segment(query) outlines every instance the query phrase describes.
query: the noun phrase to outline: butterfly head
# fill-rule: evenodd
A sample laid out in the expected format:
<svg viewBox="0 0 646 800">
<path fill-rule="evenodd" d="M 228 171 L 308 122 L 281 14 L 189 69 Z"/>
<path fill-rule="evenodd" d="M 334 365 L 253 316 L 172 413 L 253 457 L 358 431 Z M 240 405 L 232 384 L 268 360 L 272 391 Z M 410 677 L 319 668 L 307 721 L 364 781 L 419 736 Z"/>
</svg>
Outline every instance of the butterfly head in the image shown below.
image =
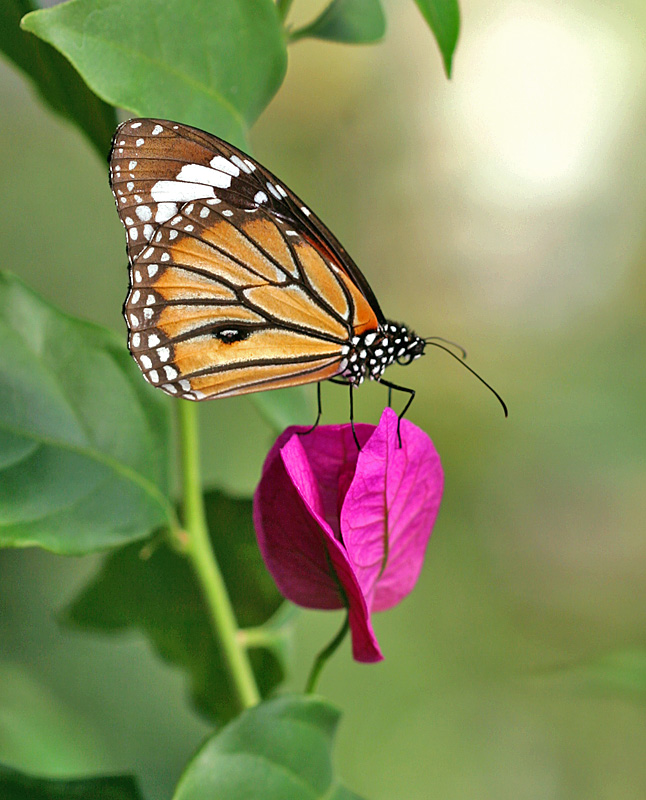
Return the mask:
<svg viewBox="0 0 646 800">
<path fill-rule="evenodd" d="M 387 321 L 378 329 L 354 336 L 343 351 L 344 357 L 340 371 L 351 384 L 360 385 L 366 377 L 379 381 L 386 368 L 396 362 L 402 365 L 410 364 L 414 360 L 424 354 L 426 342 L 405 326 L 398 323 Z"/>
</svg>

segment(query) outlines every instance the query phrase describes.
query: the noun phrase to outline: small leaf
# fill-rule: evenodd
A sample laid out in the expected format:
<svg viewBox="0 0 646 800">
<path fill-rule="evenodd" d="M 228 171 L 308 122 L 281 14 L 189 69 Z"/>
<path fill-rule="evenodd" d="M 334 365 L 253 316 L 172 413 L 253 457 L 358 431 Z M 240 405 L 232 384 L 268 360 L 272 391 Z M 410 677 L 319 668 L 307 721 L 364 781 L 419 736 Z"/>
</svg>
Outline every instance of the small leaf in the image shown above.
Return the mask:
<svg viewBox="0 0 646 800">
<path fill-rule="evenodd" d="M 208 613 L 194 576 L 186 559 L 163 542 L 157 544 L 153 541 L 142 549 L 141 545 L 131 545 L 109 555 L 98 575 L 75 600 L 67 612 L 68 619 L 77 625 L 91 630 L 110 631 L 138 628 L 148 636 L 161 656 L 186 670 L 190 677 L 193 700 L 201 712 L 220 721 L 227 721 L 237 712 L 237 706 L 231 703 L 231 692 L 220 654 L 214 642 Z M 260 626 L 274 614 L 283 601 L 262 562 L 251 520 L 251 501 L 232 499 L 214 490 L 206 495 L 207 518 L 217 559 L 225 579 L 238 621 L 242 627 Z M 283 678 L 284 637 L 274 635 L 274 642 L 268 637 L 250 654 L 262 694 L 268 694 Z"/>
<path fill-rule="evenodd" d="M 453 56 L 458 38 L 460 26 L 460 14 L 457 0 L 415 0 L 422 14 L 433 32 L 442 55 L 447 76 L 451 76 Z"/>
<path fill-rule="evenodd" d="M 169 432 L 168 405 L 141 380 L 140 373 L 119 338 L 98 326 L 67 316 L 42 300 L 14 276 L 0 272 L 0 504 L 0 546 L 40 546 L 58 553 L 80 554 L 142 538 L 173 519 L 175 513 L 166 499 Z"/>
<path fill-rule="evenodd" d="M 31 34 L 20 29 L 20 19 L 36 7 L 28 0 L 4 0 L 0 5 L 0 48 L 33 82 L 47 104 L 57 113 L 77 124 L 88 137 L 103 157 L 107 157 L 113 132 L 116 125 L 115 110 L 98 98 L 88 87 L 67 60 L 49 45 L 39 40 Z"/>
<path fill-rule="evenodd" d="M 28 775 L 0 764 L 0 797 L 4 800 L 143 800 L 133 777 L 128 776 L 116 776 L 80 779 L 76 780 L 60 780 Z"/>
<path fill-rule="evenodd" d="M 265 420 L 277 433 L 281 432 L 290 425 L 305 425 L 314 423 L 316 415 L 311 390 L 302 386 L 256 393 L 251 396 L 259 413 Z"/>
<path fill-rule="evenodd" d="M 314 21 L 303 28 L 293 32 L 291 36 L 292 40 L 309 37 L 345 43 L 375 43 L 384 37 L 386 29 L 386 22 L 380 0 L 333 0 Z"/>
<path fill-rule="evenodd" d="M 94 91 L 102 98 L 139 116 L 175 119 L 210 131 L 243 147 L 246 132 L 271 99 L 282 82 L 286 69 L 286 49 L 277 11 L 272 0 L 93 0 L 70 0 L 53 8 L 37 11 L 24 17 L 22 26 L 56 47 L 75 67 Z"/>
<path fill-rule="evenodd" d="M 245 800 L 252 797 L 260 797 L 264 800 L 361 800 L 358 796 L 341 785 L 333 770 L 331 750 L 340 715 L 336 709 L 319 698 L 308 696 L 285 696 L 267 702 L 245 712 L 216 735 L 210 738 L 188 765 L 177 787 L 173 800 Z"/>
</svg>

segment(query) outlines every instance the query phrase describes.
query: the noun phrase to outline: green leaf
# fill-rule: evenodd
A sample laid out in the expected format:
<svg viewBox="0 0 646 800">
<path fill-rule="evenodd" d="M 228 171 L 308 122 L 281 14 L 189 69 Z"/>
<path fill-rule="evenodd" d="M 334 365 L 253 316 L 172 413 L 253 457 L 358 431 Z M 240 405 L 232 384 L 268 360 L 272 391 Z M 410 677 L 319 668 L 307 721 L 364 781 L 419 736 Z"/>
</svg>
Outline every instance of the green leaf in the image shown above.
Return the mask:
<svg viewBox="0 0 646 800">
<path fill-rule="evenodd" d="M 291 36 L 292 40 L 309 37 L 345 43 L 375 43 L 384 37 L 386 29 L 386 22 L 380 0 L 333 0 L 314 21 L 303 28 L 293 32 Z"/>
<path fill-rule="evenodd" d="M 305 387 L 294 387 L 286 389 L 280 389 L 254 394 L 252 398 L 260 414 L 277 432 L 281 432 L 290 425 L 310 425 L 314 423 L 316 415 L 311 390 Z"/>
<path fill-rule="evenodd" d="M 342 786 L 333 771 L 331 750 L 340 715 L 336 709 L 319 698 L 308 696 L 285 696 L 265 703 L 247 711 L 206 742 L 187 767 L 177 787 L 173 800 L 245 800 L 252 797 L 261 797 L 266 800 L 361 800 L 358 796 Z"/>
<path fill-rule="evenodd" d="M 50 776 L 94 773 L 100 771 L 108 760 L 99 732 L 92 723 L 67 706 L 45 686 L 40 683 L 22 666 L 0 660 L 0 762 L 31 772 L 45 773 Z"/>
<path fill-rule="evenodd" d="M 93 0 L 70 0 L 53 8 L 37 11 L 24 17 L 23 27 L 53 45 L 66 56 L 94 91 L 106 101 L 139 115 L 168 118 L 206 129 L 235 144 L 244 146 L 246 132 L 274 95 L 283 80 L 287 61 L 285 43 L 277 12 L 272 0 Z"/>
<path fill-rule="evenodd" d="M 45 101 L 57 113 L 77 124 L 95 146 L 103 158 L 107 157 L 113 132 L 116 125 L 115 110 L 98 98 L 88 87 L 66 59 L 49 45 L 20 29 L 20 19 L 36 7 L 28 0 L 4 0 L 0 5 L 0 48 L 33 82 Z"/>
<path fill-rule="evenodd" d="M 28 775 L 2 765 L 0 765 L 0 797 L 4 800 L 143 800 L 133 777 L 127 776 L 88 778 L 73 780 L 58 780 Z"/>
<path fill-rule="evenodd" d="M 161 540 L 147 545 L 131 545 L 109 555 L 98 575 L 75 600 L 67 612 L 67 618 L 76 625 L 92 630 L 111 631 L 138 628 L 146 634 L 162 657 L 186 670 L 190 677 L 193 700 L 200 711 L 219 721 L 227 721 L 237 712 L 221 657 L 213 638 L 208 612 L 193 573 L 186 559 Z M 251 501 L 230 498 L 216 491 L 206 494 L 207 519 L 215 552 L 231 598 L 238 621 L 242 627 L 260 626 L 274 614 L 283 601 L 263 563 L 256 543 L 251 516 Z M 266 638 L 250 654 L 261 692 L 266 695 L 284 678 L 284 637 L 277 637 L 270 621 Z"/>
<path fill-rule="evenodd" d="M 453 56 L 458 38 L 460 26 L 460 14 L 457 0 L 415 0 L 418 7 L 433 32 L 442 55 L 447 76 L 451 76 Z"/>
<path fill-rule="evenodd" d="M 0 506 L 0 546 L 38 545 L 59 553 L 80 554 L 142 538 L 174 519 L 174 511 L 166 499 L 169 434 L 168 404 L 144 381 L 120 339 L 109 331 L 71 317 L 55 309 L 10 274 L 0 273 Z"/>
</svg>

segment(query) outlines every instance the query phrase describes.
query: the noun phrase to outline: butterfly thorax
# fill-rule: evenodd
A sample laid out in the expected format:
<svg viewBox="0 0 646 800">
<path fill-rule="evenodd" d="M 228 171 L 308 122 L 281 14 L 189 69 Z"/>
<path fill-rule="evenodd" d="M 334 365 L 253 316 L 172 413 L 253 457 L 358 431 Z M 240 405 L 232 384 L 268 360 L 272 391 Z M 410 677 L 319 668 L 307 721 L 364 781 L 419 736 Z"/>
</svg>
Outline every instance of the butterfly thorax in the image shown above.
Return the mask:
<svg viewBox="0 0 646 800">
<path fill-rule="evenodd" d="M 395 362 L 405 365 L 424 354 L 425 342 L 406 326 L 391 321 L 387 321 L 377 329 L 355 336 L 342 349 L 343 358 L 339 372 L 351 384 L 360 385 L 366 377 L 379 381 L 387 367 Z"/>
</svg>

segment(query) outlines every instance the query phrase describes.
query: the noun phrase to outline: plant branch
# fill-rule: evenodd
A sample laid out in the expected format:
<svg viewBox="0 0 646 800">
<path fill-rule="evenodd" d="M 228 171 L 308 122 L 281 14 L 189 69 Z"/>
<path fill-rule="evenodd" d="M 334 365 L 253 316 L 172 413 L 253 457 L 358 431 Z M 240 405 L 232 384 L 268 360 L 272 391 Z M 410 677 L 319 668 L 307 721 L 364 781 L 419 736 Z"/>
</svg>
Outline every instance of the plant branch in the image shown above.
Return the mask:
<svg viewBox="0 0 646 800">
<path fill-rule="evenodd" d="M 292 4 L 294 0 L 276 0 L 276 4 L 279 15 L 282 21 L 284 22 L 288 14 Z"/>
<path fill-rule="evenodd" d="M 215 638 L 220 648 L 224 662 L 241 709 L 256 705 L 261 699 L 246 651 L 238 639 L 238 626 L 225 584 L 212 548 L 206 520 L 200 471 L 197 407 L 192 401 L 177 400 L 183 489 L 183 512 L 186 537 L 184 550 L 196 574 L 207 605 Z"/>
<path fill-rule="evenodd" d="M 349 628 L 349 612 L 347 612 L 342 626 L 339 631 L 329 644 L 317 655 L 308 678 L 304 692 L 309 694 L 314 692 L 322 670 L 326 663 L 338 648 L 348 632 Z"/>
</svg>

